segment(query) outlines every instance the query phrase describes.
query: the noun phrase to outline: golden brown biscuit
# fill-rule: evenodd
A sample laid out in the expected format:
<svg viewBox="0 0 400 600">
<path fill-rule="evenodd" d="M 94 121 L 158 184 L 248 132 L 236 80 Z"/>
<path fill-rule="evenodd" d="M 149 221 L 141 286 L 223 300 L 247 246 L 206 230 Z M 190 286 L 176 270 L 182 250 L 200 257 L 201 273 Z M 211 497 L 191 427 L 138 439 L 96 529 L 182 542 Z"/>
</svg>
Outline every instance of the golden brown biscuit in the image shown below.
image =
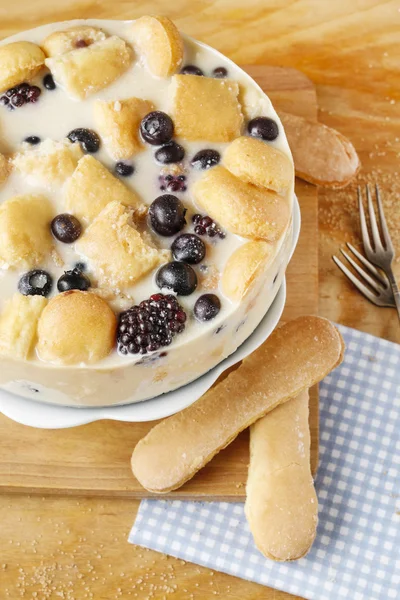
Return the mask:
<svg viewBox="0 0 400 600">
<path fill-rule="evenodd" d="M 123 74 L 131 64 L 133 56 L 132 51 L 125 41 L 115 35 L 104 40 L 96 42 L 85 48 L 80 48 L 55 57 L 47 58 L 44 63 L 50 70 L 55 80 L 72 98 L 80 100 L 106 87 Z"/>
<path fill-rule="evenodd" d="M 36 341 L 37 325 L 40 316 L 48 300 L 40 295 L 30 296 L 25 296 L 19 293 L 15 293 L 12 297 L 7 300 L 0 314 L 0 355 L 15 359 L 27 359 Z"/>
<path fill-rule="evenodd" d="M 277 240 L 282 234 L 290 221 L 290 207 L 288 201 L 275 193 L 242 181 L 222 166 L 217 166 L 204 172 L 199 180 L 194 183 L 192 190 L 195 199 L 199 206 L 203 209 L 222 226 L 226 228 L 231 232 L 244 237 L 255 238 L 263 238 L 272 242 Z"/>
<path fill-rule="evenodd" d="M 294 167 L 289 157 L 285 154 L 267 143 L 249 136 L 243 136 L 234 140 L 225 151 L 223 157 L 223 164 L 229 171 L 242 180 L 271 190 L 283 195 L 287 192 L 293 183 L 294 175 Z"/>
<path fill-rule="evenodd" d="M 51 57 L 63 54 L 78 48 L 83 48 L 88 46 L 95 42 L 105 40 L 107 36 L 104 32 L 97 28 L 89 26 L 80 25 L 63 30 L 54 32 L 45 38 L 41 45 L 47 57 Z"/>
<path fill-rule="evenodd" d="M 39 46 L 31 42 L 13 42 L 0 47 L 0 93 L 16 85 L 33 78 L 41 69 L 44 65 L 45 59 L 45 55 Z"/>
<path fill-rule="evenodd" d="M 94 117 L 96 127 L 109 153 L 115 160 L 128 159 L 143 149 L 143 145 L 140 140 L 139 131 L 140 122 L 145 115 L 154 110 L 154 105 L 149 101 L 133 97 L 124 100 L 106 101 L 102 101 L 98 100 L 94 105 Z"/>
<path fill-rule="evenodd" d="M 337 131 L 322 124 L 287 113 L 280 113 L 280 115 L 293 156 L 297 176 L 311 183 L 331 188 L 340 188 L 346 186 L 355 177 L 361 166 L 358 156 L 354 147 L 348 139 Z"/>
<path fill-rule="evenodd" d="M 72 176 L 67 183 L 65 187 L 65 207 L 67 211 L 73 214 L 79 219 L 87 223 L 92 221 L 103 209 L 110 201 L 115 200 L 135 209 L 141 208 L 141 202 L 134 192 L 126 186 L 117 178 L 113 176 L 105 166 L 90 155 L 85 155 L 79 162 Z"/>
<path fill-rule="evenodd" d="M 79 144 L 73 144 L 69 140 L 57 141 L 46 139 L 40 144 L 33 146 L 28 143 L 23 143 L 21 151 L 14 155 L 12 162 L 15 169 L 25 176 L 27 183 L 44 186 L 53 189 L 57 189 L 64 184 L 67 179 L 72 175 L 83 153 Z"/>
<path fill-rule="evenodd" d="M 4 155 L 0 153 L 0 184 L 4 183 L 4 182 L 8 177 L 10 170 L 10 165 L 8 161 Z"/>
<path fill-rule="evenodd" d="M 146 64 L 151 73 L 159 77 L 167 77 L 174 73 L 182 64 L 184 49 L 183 43 L 179 31 L 171 20 L 166 17 L 160 16 L 143 16 L 133 22 L 130 31 L 132 38 L 132 42 L 137 49 L 139 54 L 143 57 Z"/>
<path fill-rule="evenodd" d="M 308 420 L 308 391 L 304 390 L 299 396 L 281 405 L 250 427 L 250 461 L 246 492 L 245 513 L 257 547 L 267 558 L 278 561 L 289 561 L 296 560 L 306 555 L 315 539 L 318 520 L 318 501 L 313 482 L 310 465 L 310 434 Z"/>
<path fill-rule="evenodd" d="M 251 241 L 238 247 L 229 258 L 223 270 L 221 281 L 221 285 L 224 295 L 233 301 L 240 301 L 250 289 L 252 284 L 266 265 L 273 251 L 273 247 L 268 243 L 263 241 Z"/>
<path fill-rule="evenodd" d="M 106 357 L 114 347 L 117 321 L 113 312 L 106 302 L 95 294 L 76 290 L 71 290 L 58 295 L 51 299 L 41 315 L 38 326 L 38 340 L 37 349 L 39 357 L 45 361 L 66 365 L 83 363 L 92 364 Z"/>
<path fill-rule="evenodd" d="M 77 242 L 76 249 L 88 259 L 95 275 L 101 284 L 113 288 L 122 288 L 130 286 L 141 277 L 159 264 L 168 260 L 170 252 L 160 251 L 148 245 L 136 228 L 132 220 L 132 212 L 119 202 L 113 201 L 107 205 Z"/>
<path fill-rule="evenodd" d="M 52 237 L 50 233 L 50 224 L 54 215 L 51 204 L 47 198 L 40 195 L 32 195 L 28 194 L 14 197 L 0 204 L 0 267 L 19 267 L 24 268 L 38 265 L 51 251 L 53 247 Z"/>
<path fill-rule="evenodd" d="M 243 122 L 243 117 L 240 104 L 238 100 L 239 86 L 237 82 L 226 79 L 217 79 L 192 75 L 173 75 L 170 91 L 175 132 L 176 135 L 186 140 L 197 141 L 228 142 L 240 135 Z"/>
<path fill-rule="evenodd" d="M 160 422 L 137 444 L 133 452 L 131 464 L 134 475 L 147 490 L 158 493 L 165 493 L 178 488 L 186 482 L 221 450 L 234 440 L 239 433 L 279 405 L 296 396 L 322 379 L 343 360 L 344 344 L 338 331 L 328 320 L 317 317 L 309 316 L 298 318 L 275 330 L 262 346 L 245 359 L 240 367 L 211 389 L 196 402 L 184 410 Z"/>
</svg>

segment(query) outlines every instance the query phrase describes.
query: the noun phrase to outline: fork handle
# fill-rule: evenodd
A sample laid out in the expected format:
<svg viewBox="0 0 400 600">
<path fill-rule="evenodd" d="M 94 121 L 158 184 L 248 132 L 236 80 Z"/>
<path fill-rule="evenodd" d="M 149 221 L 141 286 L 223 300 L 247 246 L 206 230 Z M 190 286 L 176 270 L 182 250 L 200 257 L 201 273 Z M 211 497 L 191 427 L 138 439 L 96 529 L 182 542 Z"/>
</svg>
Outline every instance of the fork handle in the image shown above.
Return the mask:
<svg viewBox="0 0 400 600">
<path fill-rule="evenodd" d="M 398 315 L 400 322 L 400 291 L 393 272 L 391 268 L 389 268 L 389 269 L 386 273 L 392 289 L 395 302 Z"/>
</svg>

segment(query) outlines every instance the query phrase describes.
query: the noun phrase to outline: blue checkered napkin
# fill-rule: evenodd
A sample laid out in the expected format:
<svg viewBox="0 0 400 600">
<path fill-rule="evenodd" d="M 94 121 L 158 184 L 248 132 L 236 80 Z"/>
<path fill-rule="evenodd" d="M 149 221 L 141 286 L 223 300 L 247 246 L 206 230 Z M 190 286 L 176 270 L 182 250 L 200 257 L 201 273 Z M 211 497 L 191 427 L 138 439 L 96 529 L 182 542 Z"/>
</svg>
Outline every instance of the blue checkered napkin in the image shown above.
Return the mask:
<svg viewBox="0 0 400 600">
<path fill-rule="evenodd" d="M 339 326 L 347 347 L 344 363 L 324 380 L 320 388 L 320 462 L 316 483 L 319 502 L 319 524 L 316 542 L 307 557 L 293 563 L 278 563 L 265 559 L 256 549 L 247 525 L 242 504 L 146 500 L 142 502 L 129 541 L 158 551 L 313 600 L 381 600 L 400 599 L 400 346 L 351 329 Z"/>
</svg>

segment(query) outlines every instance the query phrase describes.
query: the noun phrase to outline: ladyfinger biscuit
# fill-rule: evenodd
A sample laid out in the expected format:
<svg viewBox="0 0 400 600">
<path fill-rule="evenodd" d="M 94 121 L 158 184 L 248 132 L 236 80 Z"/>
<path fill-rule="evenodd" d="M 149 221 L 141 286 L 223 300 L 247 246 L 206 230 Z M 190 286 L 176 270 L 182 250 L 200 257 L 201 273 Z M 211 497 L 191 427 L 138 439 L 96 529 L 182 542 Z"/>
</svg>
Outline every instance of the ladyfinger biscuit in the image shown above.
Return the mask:
<svg viewBox="0 0 400 600">
<path fill-rule="evenodd" d="M 235 439 L 239 433 L 279 405 L 296 396 L 322 379 L 343 360 L 344 344 L 338 331 L 328 320 L 312 316 L 305 316 L 290 322 L 275 330 L 262 346 L 244 360 L 241 366 L 189 407 L 156 425 L 135 447 L 131 461 L 132 471 L 143 487 L 152 492 L 165 493 L 178 488 L 187 481 L 219 452 Z"/>
<path fill-rule="evenodd" d="M 284 153 L 263 141 L 250 136 L 242 136 L 235 139 L 226 149 L 223 158 L 224 166 L 237 177 L 246 182 L 262 187 L 266 188 L 280 194 L 284 195 L 292 184 L 293 178 L 293 165 L 289 157 Z"/>
<path fill-rule="evenodd" d="M 283 404 L 250 427 L 250 461 L 246 492 L 245 513 L 257 547 L 263 555 L 270 559 L 278 561 L 289 561 L 296 560 L 307 554 L 315 538 L 318 519 L 318 503 L 310 467 L 310 436 L 308 420 L 309 391 L 305 390 L 295 398 Z"/>
<path fill-rule="evenodd" d="M 182 63 L 184 52 L 184 47 L 182 39 L 178 30 L 175 25 L 169 18 L 162 16 L 144 16 L 134 21 L 131 27 L 130 34 L 132 38 L 132 42 L 146 63 L 148 68 L 153 75 L 164 78 L 170 76 L 179 68 Z"/>
<path fill-rule="evenodd" d="M 284 127 L 293 156 L 296 175 L 309 182 L 321 186 L 333 188 L 340 188 L 346 186 L 357 173 L 360 167 L 360 162 L 354 146 L 348 139 L 337 131 L 322 124 L 315 122 L 287 113 L 280 113 L 280 117 Z"/>
<path fill-rule="evenodd" d="M 192 190 L 196 203 L 212 218 L 231 232 L 243 237 L 256 238 L 261 238 L 273 243 L 282 235 L 290 220 L 290 207 L 288 201 L 272 191 L 249 184 L 234 175 L 223 166 L 218 165 L 204 172 L 201 177 L 194 183 Z"/>
</svg>

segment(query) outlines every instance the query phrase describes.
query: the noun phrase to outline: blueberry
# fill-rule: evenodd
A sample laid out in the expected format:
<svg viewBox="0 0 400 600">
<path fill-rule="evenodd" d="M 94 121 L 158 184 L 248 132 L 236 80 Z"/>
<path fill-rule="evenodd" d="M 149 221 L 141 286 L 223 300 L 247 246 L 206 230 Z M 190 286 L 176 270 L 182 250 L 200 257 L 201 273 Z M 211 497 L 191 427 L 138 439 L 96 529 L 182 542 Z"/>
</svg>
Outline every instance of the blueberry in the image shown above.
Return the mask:
<svg viewBox="0 0 400 600">
<path fill-rule="evenodd" d="M 72 143 L 79 141 L 84 152 L 91 153 L 95 153 L 99 150 L 100 144 L 100 139 L 96 132 L 92 130 L 83 128 L 77 128 L 68 133 L 67 137 Z"/>
<path fill-rule="evenodd" d="M 77 290 L 86 291 L 90 287 L 91 283 L 89 277 L 84 274 L 79 269 L 75 268 L 75 269 L 65 272 L 58 280 L 57 285 L 58 291 L 63 292 L 76 289 Z"/>
<path fill-rule="evenodd" d="M 170 141 L 173 137 L 174 127 L 172 119 L 166 113 L 159 111 L 155 111 L 146 115 L 142 120 L 140 126 L 140 131 L 143 139 L 148 143 L 152 145 L 161 145 Z"/>
<path fill-rule="evenodd" d="M 214 294 L 204 294 L 198 298 L 194 306 L 194 314 L 197 320 L 202 321 L 207 321 L 211 320 L 215 318 L 219 312 L 221 307 L 221 303 L 218 297 Z"/>
<path fill-rule="evenodd" d="M 175 239 L 171 247 L 174 258 L 179 261 L 191 264 L 198 264 L 204 259 L 206 251 L 206 247 L 203 241 L 197 236 L 193 234 L 182 234 Z"/>
<path fill-rule="evenodd" d="M 174 291 L 178 295 L 186 296 L 191 294 L 197 288 L 197 277 L 195 271 L 187 264 L 180 262 L 173 261 L 161 267 L 156 274 L 156 284 L 161 289 L 169 289 Z"/>
<path fill-rule="evenodd" d="M 123 177 L 127 177 L 131 176 L 134 172 L 134 166 L 123 162 L 117 162 L 115 166 L 115 172 L 119 175 Z"/>
<path fill-rule="evenodd" d="M 2 95 L 0 98 L 0 104 L 4 106 L 7 106 L 9 103 L 9 99 L 6 95 Z"/>
<path fill-rule="evenodd" d="M 186 223 L 185 215 L 186 213 L 186 209 L 181 201 L 176 196 L 165 194 L 154 200 L 150 206 L 149 211 L 150 224 L 154 231 L 163 236 L 171 236 L 177 233 L 183 228 Z"/>
<path fill-rule="evenodd" d="M 218 67 L 213 70 L 212 75 L 216 78 L 224 78 L 228 76 L 228 72 L 226 68 L 224 67 Z"/>
<path fill-rule="evenodd" d="M 43 83 L 44 87 L 48 90 L 54 90 L 56 87 L 56 85 L 54 81 L 53 77 L 49 72 L 43 79 Z"/>
<path fill-rule="evenodd" d="M 55 238 L 60 241 L 69 244 L 74 242 L 80 237 L 82 230 L 81 224 L 77 218 L 73 215 L 64 213 L 58 215 L 52 220 L 51 225 L 51 230 Z"/>
<path fill-rule="evenodd" d="M 19 292 L 25 296 L 34 295 L 48 296 L 51 290 L 53 282 L 52 278 L 49 273 L 43 270 L 35 269 L 24 274 L 19 280 L 18 287 Z"/>
<path fill-rule="evenodd" d="M 165 144 L 158 149 L 155 153 L 155 157 L 158 162 L 162 164 L 166 164 L 177 163 L 183 160 L 185 153 L 184 148 L 180 145 L 173 141 L 172 141 Z"/>
<path fill-rule="evenodd" d="M 258 117 L 251 120 L 250 121 L 247 128 L 250 135 L 254 137 L 260 138 L 266 141 L 273 141 L 278 137 L 279 133 L 279 129 L 277 123 L 273 119 L 266 117 Z"/>
<path fill-rule="evenodd" d="M 218 151 L 211 149 L 204 149 L 197 152 L 191 161 L 191 166 L 199 170 L 203 170 L 208 169 L 216 165 L 220 162 L 220 154 Z"/>
<path fill-rule="evenodd" d="M 204 75 L 202 70 L 198 67 L 193 65 L 186 65 L 181 69 L 180 73 L 183 74 L 193 75 L 202 76 Z"/>
<path fill-rule="evenodd" d="M 40 137 L 36 136 L 29 136 L 23 140 L 23 141 L 32 145 L 36 145 L 40 143 L 41 141 Z"/>
</svg>

